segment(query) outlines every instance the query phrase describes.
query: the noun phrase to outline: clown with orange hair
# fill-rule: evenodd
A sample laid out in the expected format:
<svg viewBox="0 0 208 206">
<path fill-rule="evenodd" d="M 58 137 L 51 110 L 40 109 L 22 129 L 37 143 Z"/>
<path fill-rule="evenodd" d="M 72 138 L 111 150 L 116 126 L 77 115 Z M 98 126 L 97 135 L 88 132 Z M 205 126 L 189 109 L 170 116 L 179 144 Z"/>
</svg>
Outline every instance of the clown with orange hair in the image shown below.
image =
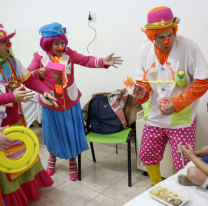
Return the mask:
<svg viewBox="0 0 208 206">
<path fill-rule="evenodd" d="M 162 180 L 160 170 L 160 162 L 162 159 L 167 142 L 169 141 L 172 149 L 172 155 L 175 167 L 177 171 L 183 167 L 182 162 L 178 156 L 178 144 L 186 145 L 189 144 L 194 148 L 196 133 L 196 125 L 197 121 L 196 117 L 197 109 L 199 102 L 199 98 L 205 94 L 208 88 L 208 65 L 201 51 L 196 43 L 187 38 L 177 35 L 179 18 L 173 16 L 171 9 L 167 7 L 158 7 L 149 11 L 147 18 L 147 23 L 142 30 L 147 36 L 150 41 L 143 45 L 139 52 L 136 71 L 136 80 L 138 85 L 134 88 L 133 93 L 137 99 L 141 104 L 146 103 L 144 114 L 145 124 L 142 137 L 139 157 L 145 165 L 154 186 Z M 164 108 L 160 108 L 164 99 L 166 103 Z M 184 158 L 184 163 L 188 164 L 188 159 Z"/>
</svg>

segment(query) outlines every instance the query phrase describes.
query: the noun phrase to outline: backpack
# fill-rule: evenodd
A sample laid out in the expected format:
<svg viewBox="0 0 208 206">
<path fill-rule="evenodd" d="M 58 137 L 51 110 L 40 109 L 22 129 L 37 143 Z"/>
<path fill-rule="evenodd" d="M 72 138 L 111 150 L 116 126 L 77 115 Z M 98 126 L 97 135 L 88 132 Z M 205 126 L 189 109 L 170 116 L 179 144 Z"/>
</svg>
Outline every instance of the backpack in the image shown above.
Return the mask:
<svg viewBox="0 0 208 206">
<path fill-rule="evenodd" d="M 120 131 L 124 129 L 120 120 L 110 106 L 108 101 L 108 97 L 103 95 L 97 95 L 91 100 L 89 105 L 88 112 L 87 128 L 91 131 L 96 133 L 105 134 L 103 135 L 112 134 Z M 91 128 L 90 126 L 91 124 Z"/>
</svg>

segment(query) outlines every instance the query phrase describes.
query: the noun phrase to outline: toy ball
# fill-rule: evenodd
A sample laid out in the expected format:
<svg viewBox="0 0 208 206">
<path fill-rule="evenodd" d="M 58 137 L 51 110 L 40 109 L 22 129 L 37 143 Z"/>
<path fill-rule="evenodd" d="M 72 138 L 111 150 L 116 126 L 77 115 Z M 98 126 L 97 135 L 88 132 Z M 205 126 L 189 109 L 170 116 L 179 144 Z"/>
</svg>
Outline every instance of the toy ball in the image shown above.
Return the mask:
<svg viewBox="0 0 208 206">
<path fill-rule="evenodd" d="M 183 76 L 184 75 L 184 71 L 179 71 L 178 74 L 179 76 Z"/>
<path fill-rule="evenodd" d="M 169 100 L 162 100 L 159 105 L 160 111 L 161 111 L 169 106 L 170 102 Z"/>
</svg>

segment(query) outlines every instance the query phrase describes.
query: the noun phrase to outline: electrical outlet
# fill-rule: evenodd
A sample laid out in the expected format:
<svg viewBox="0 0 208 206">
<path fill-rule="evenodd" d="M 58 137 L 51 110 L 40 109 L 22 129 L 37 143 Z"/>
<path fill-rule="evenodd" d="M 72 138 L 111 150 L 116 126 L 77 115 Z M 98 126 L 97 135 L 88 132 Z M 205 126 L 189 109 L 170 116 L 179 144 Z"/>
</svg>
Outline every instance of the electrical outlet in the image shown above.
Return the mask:
<svg viewBox="0 0 208 206">
<path fill-rule="evenodd" d="M 89 16 L 88 19 L 90 23 L 96 22 L 96 15 L 91 13 L 92 12 L 89 12 Z M 91 17 L 91 20 L 89 20 L 89 17 Z"/>
<path fill-rule="evenodd" d="M 91 23 L 96 22 L 96 15 L 91 15 L 92 20 L 90 20 Z"/>
</svg>

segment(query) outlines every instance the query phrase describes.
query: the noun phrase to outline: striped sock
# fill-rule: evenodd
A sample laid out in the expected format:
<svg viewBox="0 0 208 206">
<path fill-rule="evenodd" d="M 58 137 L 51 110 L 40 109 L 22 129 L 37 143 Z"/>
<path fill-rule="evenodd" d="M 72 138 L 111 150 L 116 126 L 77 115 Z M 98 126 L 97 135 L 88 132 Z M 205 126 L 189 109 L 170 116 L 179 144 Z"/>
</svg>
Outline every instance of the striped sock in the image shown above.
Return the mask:
<svg viewBox="0 0 208 206">
<path fill-rule="evenodd" d="M 72 180 L 74 181 L 78 179 L 78 174 L 77 167 L 76 158 L 72 158 L 70 159 L 69 160 L 69 169 L 71 181 Z"/>
<path fill-rule="evenodd" d="M 49 153 L 50 155 L 48 162 L 47 170 L 46 170 L 50 176 L 51 175 L 55 172 L 55 170 L 56 158 L 57 157 L 52 154 L 54 153 Z"/>
<path fill-rule="evenodd" d="M 76 158 L 71 158 L 69 161 L 69 165 L 70 173 L 77 173 L 77 167 Z"/>
</svg>

